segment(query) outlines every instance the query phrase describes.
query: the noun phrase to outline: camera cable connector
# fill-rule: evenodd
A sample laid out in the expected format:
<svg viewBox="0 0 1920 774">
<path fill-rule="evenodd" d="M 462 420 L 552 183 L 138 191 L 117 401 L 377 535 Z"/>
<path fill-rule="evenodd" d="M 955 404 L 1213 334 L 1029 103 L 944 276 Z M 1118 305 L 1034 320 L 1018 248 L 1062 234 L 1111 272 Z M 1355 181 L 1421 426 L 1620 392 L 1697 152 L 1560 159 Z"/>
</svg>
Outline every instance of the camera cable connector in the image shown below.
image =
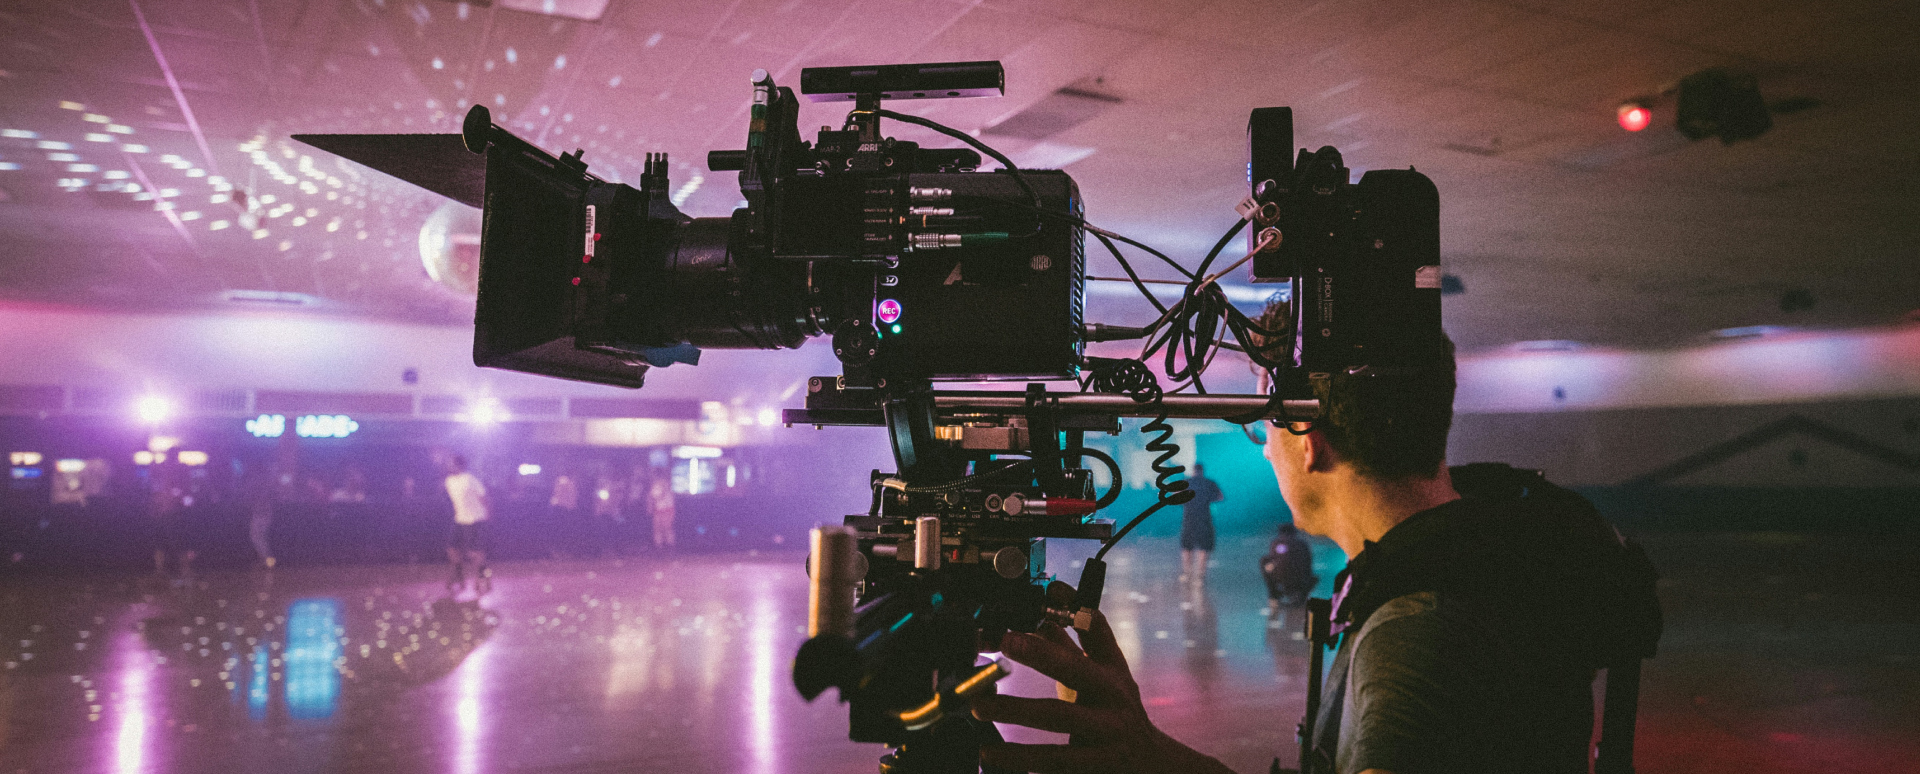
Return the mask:
<svg viewBox="0 0 1920 774">
<path fill-rule="evenodd" d="M 990 692 L 991 686 L 999 680 L 1011 674 L 1011 669 L 1004 660 L 997 659 L 978 668 L 975 673 L 962 680 L 950 691 L 942 691 L 920 707 L 898 713 L 897 718 L 909 730 L 917 730 L 930 727 L 945 717 L 947 707 L 951 702 L 943 697 L 949 696 L 961 701 L 963 707 L 965 701 Z"/>
<path fill-rule="evenodd" d="M 909 248 L 916 252 L 972 247 L 1001 243 L 1009 240 L 1009 234 L 1005 232 L 987 232 L 963 234 L 922 232 L 909 234 Z"/>
</svg>

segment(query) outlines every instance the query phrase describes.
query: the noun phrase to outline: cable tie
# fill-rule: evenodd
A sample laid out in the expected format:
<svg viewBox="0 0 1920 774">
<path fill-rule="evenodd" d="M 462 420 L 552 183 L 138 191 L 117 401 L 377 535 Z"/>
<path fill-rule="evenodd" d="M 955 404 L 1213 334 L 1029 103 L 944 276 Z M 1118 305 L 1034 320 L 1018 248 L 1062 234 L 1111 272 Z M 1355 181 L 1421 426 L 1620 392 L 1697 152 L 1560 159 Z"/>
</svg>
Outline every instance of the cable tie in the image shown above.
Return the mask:
<svg viewBox="0 0 1920 774">
<path fill-rule="evenodd" d="M 1242 220 L 1252 221 L 1259 212 L 1261 207 L 1260 203 L 1253 196 L 1248 196 L 1235 205 L 1235 210 L 1240 216 Z"/>
</svg>

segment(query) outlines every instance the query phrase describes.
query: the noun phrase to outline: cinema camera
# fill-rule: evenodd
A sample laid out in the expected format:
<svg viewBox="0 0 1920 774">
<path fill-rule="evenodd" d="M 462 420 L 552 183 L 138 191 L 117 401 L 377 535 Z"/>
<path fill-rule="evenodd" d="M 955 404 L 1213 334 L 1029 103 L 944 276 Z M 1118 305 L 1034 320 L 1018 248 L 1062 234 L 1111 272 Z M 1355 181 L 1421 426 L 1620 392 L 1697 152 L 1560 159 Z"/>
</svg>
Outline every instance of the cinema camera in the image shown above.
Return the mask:
<svg viewBox="0 0 1920 774">
<path fill-rule="evenodd" d="M 1006 631 L 1032 632 L 1045 620 L 1085 628 L 1100 601 L 1106 549 L 1154 511 L 1189 500 L 1167 418 L 1310 421 L 1319 413 L 1311 383 L 1333 371 L 1395 367 L 1411 341 L 1439 331 L 1437 191 L 1414 171 L 1374 171 L 1352 186 L 1336 149 L 1293 155 L 1290 110 L 1256 109 L 1249 124 L 1249 192 L 1235 224 L 1196 270 L 1085 220 L 1075 181 L 1061 171 L 1025 170 L 966 133 L 882 108 L 883 100 L 992 96 L 1004 92 L 999 62 L 803 69 L 800 92 L 816 102 L 853 102 L 842 128 L 822 127 L 811 144 L 800 139 L 797 95 L 756 70 L 746 149 L 710 152 L 709 169 L 737 171 L 746 205 L 725 218 L 688 218 L 670 202 L 666 155 L 648 155 L 638 189 L 590 175 L 579 151 L 555 157 L 493 123 L 485 107 L 473 107 L 460 135 L 303 135 L 296 138 L 484 209 L 474 359 L 480 365 L 637 388 L 651 367 L 698 363 L 702 349 L 784 349 L 829 334 L 843 373 L 811 379 L 805 408 L 786 411 L 787 424 L 885 426 L 898 470 L 873 473 L 870 510 L 812 534 L 809 638 L 796 657 L 794 683 L 809 700 L 833 686 L 850 706 L 850 738 L 892 746 L 880 767 L 887 772 L 977 772 L 979 745 L 999 734 L 964 711 L 967 696 L 990 691 L 1007 666 L 981 659 Z M 1145 417 L 1158 500 L 1123 526 L 1095 515 L 1121 491 L 1120 466 L 1082 442 L 1087 431 L 1119 433 L 1121 417 Z M 1142 329 L 1084 322 L 1085 236 L 1103 244 L 1162 316 Z M 1263 329 L 1230 305 L 1215 280 L 1249 262 L 1255 281 L 1291 282 L 1296 302 L 1282 330 Z M 1221 347 L 1240 350 L 1272 376 L 1268 395 L 1204 395 L 1204 368 Z M 1116 241 L 1148 252 L 1188 278 L 1184 295 L 1169 306 L 1151 296 Z M 1047 539 L 1102 540 L 1075 588 L 1054 581 L 1045 568 Z M 962 141 L 967 148 L 931 149 L 883 136 L 881 119 L 917 124 Z M 1086 341 L 1145 339 L 1140 360 L 1086 357 Z M 1214 258 L 1251 222 L 1247 257 L 1209 274 Z M 940 381 L 1023 381 L 1023 390 L 939 390 Z M 1108 467 L 1112 484 L 1097 496 L 1087 459 Z M 1143 362 L 1162 352 L 1170 391 Z M 984 153 L 1001 168 L 977 172 Z"/>
</svg>

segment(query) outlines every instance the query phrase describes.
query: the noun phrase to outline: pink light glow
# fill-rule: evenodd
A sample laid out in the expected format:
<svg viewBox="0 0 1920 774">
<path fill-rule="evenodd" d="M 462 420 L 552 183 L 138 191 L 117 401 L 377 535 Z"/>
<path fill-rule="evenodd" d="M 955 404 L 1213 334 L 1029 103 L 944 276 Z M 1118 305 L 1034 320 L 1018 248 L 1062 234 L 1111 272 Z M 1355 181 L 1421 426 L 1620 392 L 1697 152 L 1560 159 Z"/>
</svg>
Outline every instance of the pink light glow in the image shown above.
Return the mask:
<svg viewBox="0 0 1920 774">
<path fill-rule="evenodd" d="M 154 664 L 138 633 L 130 631 L 123 636 L 119 644 L 120 678 L 119 695 L 116 709 L 120 722 L 115 738 L 113 770 L 119 774 L 142 774 L 146 771 L 148 732 L 153 716 L 151 687 Z"/>
<path fill-rule="evenodd" d="M 755 590 L 753 608 L 749 617 L 748 642 L 750 666 L 749 700 L 746 704 L 749 733 L 747 741 L 754 774 L 774 774 L 780 771 L 778 738 L 776 732 L 775 691 L 786 682 L 779 678 L 781 657 L 776 653 L 776 634 L 780 624 L 779 613 L 774 601 L 774 591 L 762 581 L 761 588 Z"/>
<path fill-rule="evenodd" d="M 480 774 L 485 768 L 486 754 L 484 745 L 487 728 L 484 695 L 491 647 L 489 643 L 480 646 L 471 652 L 456 671 L 456 686 L 453 709 L 456 743 L 454 771 L 458 774 Z"/>
</svg>

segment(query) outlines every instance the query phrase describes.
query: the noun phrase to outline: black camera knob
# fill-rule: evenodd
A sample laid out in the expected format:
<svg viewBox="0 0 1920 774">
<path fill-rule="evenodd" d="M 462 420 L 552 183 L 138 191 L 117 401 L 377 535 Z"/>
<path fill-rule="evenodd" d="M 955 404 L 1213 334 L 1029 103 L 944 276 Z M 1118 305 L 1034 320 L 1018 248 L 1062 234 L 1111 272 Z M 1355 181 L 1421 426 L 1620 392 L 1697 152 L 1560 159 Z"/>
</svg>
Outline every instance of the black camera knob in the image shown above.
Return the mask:
<svg viewBox="0 0 1920 774">
<path fill-rule="evenodd" d="M 878 352 L 879 338 L 874 329 L 863 321 L 849 320 L 840 325 L 836 330 L 833 337 L 833 347 L 836 357 L 846 366 L 857 367 L 866 365 L 874 359 Z"/>
</svg>

